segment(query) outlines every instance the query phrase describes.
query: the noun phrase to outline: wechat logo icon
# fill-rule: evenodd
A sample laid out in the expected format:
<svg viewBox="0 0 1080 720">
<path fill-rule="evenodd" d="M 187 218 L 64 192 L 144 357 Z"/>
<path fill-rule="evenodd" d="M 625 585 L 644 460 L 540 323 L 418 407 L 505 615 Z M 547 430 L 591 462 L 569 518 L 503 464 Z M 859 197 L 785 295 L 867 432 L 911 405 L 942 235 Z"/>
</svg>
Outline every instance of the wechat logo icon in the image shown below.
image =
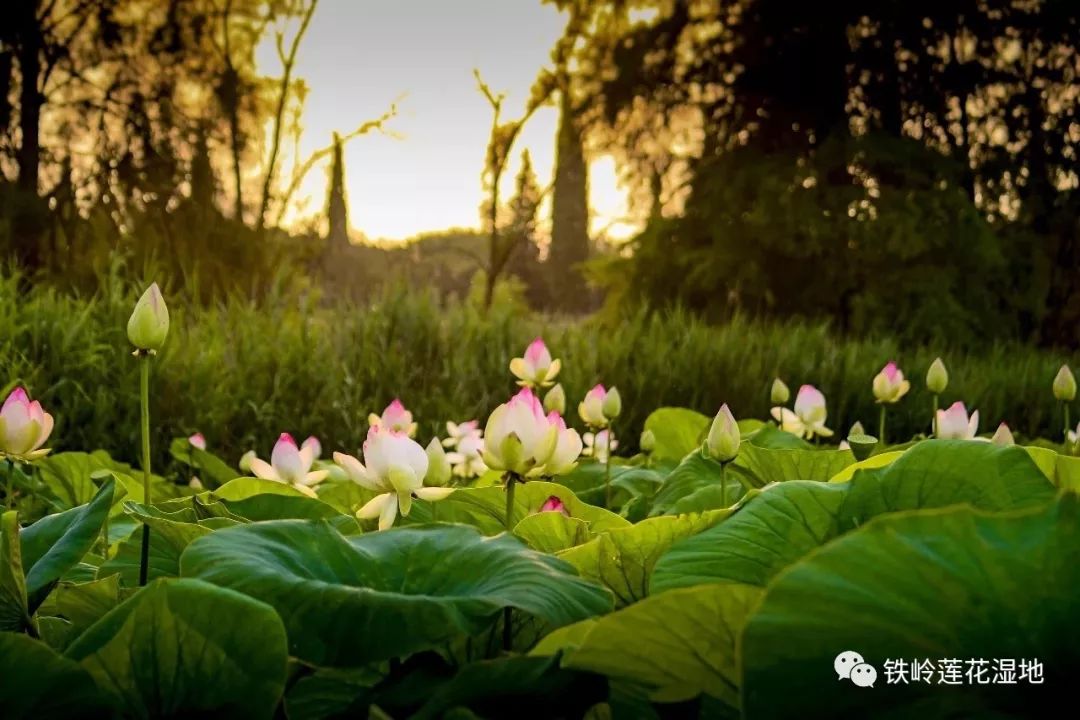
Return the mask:
<svg viewBox="0 0 1080 720">
<path fill-rule="evenodd" d="M 859 653 L 852 651 L 844 651 L 837 655 L 834 661 L 834 669 L 838 676 L 838 680 L 848 679 L 855 685 L 861 687 L 873 687 L 877 677 L 877 671 L 873 666 L 865 662 L 864 658 Z"/>
</svg>

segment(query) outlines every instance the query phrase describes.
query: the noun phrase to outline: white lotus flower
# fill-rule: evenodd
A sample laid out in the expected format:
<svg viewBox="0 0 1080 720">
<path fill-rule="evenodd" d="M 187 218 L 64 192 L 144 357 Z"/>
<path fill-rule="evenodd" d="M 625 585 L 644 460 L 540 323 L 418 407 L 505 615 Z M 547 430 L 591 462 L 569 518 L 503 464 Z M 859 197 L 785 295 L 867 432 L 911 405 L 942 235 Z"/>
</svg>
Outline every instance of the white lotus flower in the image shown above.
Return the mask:
<svg viewBox="0 0 1080 720">
<path fill-rule="evenodd" d="M 417 429 L 417 423 L 413 422 L 413 415 L 405 407 L 399 399 L 395 398 L 384 410 L 382 415 L 370 414 L 368 418 L 370 427 L 375 428 L 384 428 L 391 431 L 405 433 L 410 438 L 415 436 Z"/>
<path fill-rule="evenodd" d="M 812 438 L 816 435 L 823 437 L 829 437 L 833 435 L 833 431 L 825 426 L 827 415 L 826 401 L 824 395 L 812 385 L 802 385 L 798 393 L 793 411 L 783 407 L 774 407 L 771 412 L 772 416 L 780 423 L 781 429 L 801 437 Z"/>
<path fill-rule="evenodd" d="M 413 497 L 435 502 L 453 493 L 453 488 L 425 487 L 424 482 L 429 466 L 429 458 L 424 449 L 404 433 L 373 426 L 369 431 L 363 446 L 364 465 L 353 456 L 338 452 L 334 453 L 335 462 L 346 471 L 349 478 L 361 486 L 379 494 L 356 512 L 359 519 L 379 518 L 379 529 L 384 530 L 392 526 L 399 512 L 404 517 L 411 512 Z"/>
<path fill-rule="evenodd" d="M 329 474 L 328 470 L 310 471 L 315 458 L 313 449 L 309 444 L 300 449 L 291 435 L 287 433 L 282 433 L 272 451 L 270 464 L 256 457 L 252 457 L 249 462 L 251 472 L 257 477 L 268 480 L 285 483 L 311 497 L 317 497 L 314 487 L 323 481 Z"/>
<path fill-rule="evenodd" d="M 910 382 L 904 378 L 904 374 L 897 366 L 895 362 L 889 362 L 873 379 L 872 389 L 877 402 L 890 404 L 898 402 L 910 389 Z"/>
<path fill-rule="evenodd" d="M 552 385 L 561 368 L 561 362 L 557 359 L 553 360 L 549 351 L 541 338 L 536 338 L 526 349 L 523 357 L 512 359 L 509 366 L 510 370 L 518 379 L 518 384 L 524 387 L 546 387 Z"/>
<path fill-rule="evenodd" d="M 576 430 L 567 427 L 563 418 L 555 411 L 548 413 L 547 420 L 557 428 L 558 434 L 555 450 L 544 466 L 544 474 L 552 476 L 567 474 L 577 466 L 577 461 L 583 450 L 583 440 Z"/>
<path fill-rule="evenodd" d="M 1015 445 L 1015 440 L 1011 431 L 1005 422 L 1001 422 L 991 439 L 991 442 L 996 445 L 1003 446 L 1010 446 Z"/>
<path fill-rule="evenodd" d="M 544 465 L 555 452 L 559 437 L 559 428 L 544 415 L 542 404 L 529 388 L 525 387 L 508 402 L 497 407 L 491 414 L 487 422 L 482 456 L 485 464 L 493 470 L 510 472 L 522 477 L 534 477 L 544 474 Z"/>
<path fill-rule="evenodd" d="M 979 420 L 979 413 L 976 409 L 969 417 L 965 406 L 963 402 L 957 401 L 946 410 L 939 409 L 936 414 L 937 426 L 937 437 L 941 439 L 955 439 L 970 440 L 975 438 L 977 432 Z"/>
<path fill-rule="evenodd" d="M 31 401 L 23 387 L 16 387 L 9 395 L 0 409 L 0 457 L 10 457 L 22 460 L 34 460 L 48 455 L 49 449 L 40 449 L 51 433 L 54 423 L 53 417 L 43 410 L 38 401 Z"/>
<path fill-rule="evenodd" d="M 611 433 L 609 428 L 596 433 L 588 432 L 583 434 L 584 448 L 581 453 L 584 456 L 589 456 L 594 458 L 601 463 L 607 462 L 609 452 L 613 453 L 618 448 L 619 444 L 618 440 Z"/>
<path fill-rule="evenodd" d="M 621 398 L 616 388 L 605 389 L 602 384 L 598 384 L 588 391 L 583 400 L 579 403 L 578 412 L 582 420 L 592 428 L 601 429 L 606 427 L 621 413 Z"/>
</svg>

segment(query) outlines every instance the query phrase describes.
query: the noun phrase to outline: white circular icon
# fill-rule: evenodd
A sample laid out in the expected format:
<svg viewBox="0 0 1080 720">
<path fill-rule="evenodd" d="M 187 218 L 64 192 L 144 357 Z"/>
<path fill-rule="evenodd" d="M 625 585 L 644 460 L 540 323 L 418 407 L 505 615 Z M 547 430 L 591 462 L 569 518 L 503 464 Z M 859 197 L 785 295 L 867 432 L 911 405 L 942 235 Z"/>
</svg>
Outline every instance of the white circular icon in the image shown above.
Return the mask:
<svg viewBox="0 0 1080 720">
<path fill-rule="evenodd" d="M 837 655 L 834 661 L 834 667 L 839 679 L 849 679 L 851 675 L 851 671 L 855 666 L 865 664 L 864 658 L 859 653 L 852 651 L 845 651 Z"/>
<path fill-rule="evenodd" d="M 862 663 L 853 667 L 850 672 L 850 679 L 855 686 L 864 687 L 873 687 L 877 678 L 877 674 L 876 670 L 873 666 L 866 663 Z"/>
</svg>

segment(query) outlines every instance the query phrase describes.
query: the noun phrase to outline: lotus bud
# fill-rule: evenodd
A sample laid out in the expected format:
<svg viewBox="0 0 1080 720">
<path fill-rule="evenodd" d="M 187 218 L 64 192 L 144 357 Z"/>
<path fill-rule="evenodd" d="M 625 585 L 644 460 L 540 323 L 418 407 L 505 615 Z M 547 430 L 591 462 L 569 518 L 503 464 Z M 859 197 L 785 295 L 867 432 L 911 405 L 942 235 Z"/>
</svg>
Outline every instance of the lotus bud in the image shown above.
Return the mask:
<svg viewBox="0 0 1080 720">
<path fill-rule="evenodd" d="M 1015 440 L 1013 435 L 1006 423 L 1002 422 L 992 437 L 991 442 L 996 445 L 1001 446 L 1010 446 L 1015 445 Z"/>
<path fill-rule="evenodd" d="M 425 483 L 430 486 L 437 487 L 445 486 L 449 482 L 452 472 L 451 464 L 438 438 L 433 438 L 425 450 L 429 463 Z"/>
<path fill-rule="evenodd" d="M 864 427 L 860 421 L 856 421 L 851 427 L 849 431 L 849 437 L 855 435 L 865 435 L 866 433 Z"/>
<path fill-rule="evenodd" d="M 641 450 L 645 453 L 651 453 L 655 447 L 656 439 L 652 430 L 646 429 L 641 434 L 639 444 Z"/>
<path fill-rule="evenodd" d="M 169 315 L 167 307 L 157 284 L 153 283 L 143 294 L 138 301 L 128 321 L 127 334 L 130 342 L 138 349 L 147 352 L 156 353 L 164 345 L 169 329 Z"/>
<path fill-rule="evenodd" d="M 926 376 L 926 385 L 929 391 L 935 395 L 939 395 L 944 392 L 947 387 L 949 378 L 947 370 L 941 358 L 939 357 L 933 361 L 928 370 Z"/>
<path fill-rule="evenodd" d="M 978 429 L 979 415 L 977 410 L 968 415 L 965 405 L 961 402 L 957 401 L 946 410 L 938 410 L 936 415 L 937 427 L 937 436 L 942 439 L 956 439 L 969 440 L 974 439 Z"/>
<path fill-rule="evenodd" d="M 738 455 L 741 436 L 737 423 L 728 406 L 723 404 L 713 421 L 705 443 L 707 455 L 721 463 L 731 462 Z"/>
<path fill-rule="evenodd" d="M 566 516 L 570 516 L 570 514 L 562 500 L 556 496 L 550 496 L 540 507 L 539 512 L 560 512 Z"/>
<path fill-rule="evenodd" d="M 775 405 L 783 405 L 787 403 L 790 397 L 790 393 L 789 389 L 783 381 L 779 378 L 775 378 L 771 388 L 771 402 Z"/>
<path fill-rule="evenodd" d="M 873 380 L 872 387 L 875 398 L 878 403 L 896 403 L 910 390 L 910 382 L 905 379 L 903 373 L 897 366 L 895 362 L 888 362 Z"/>
<path fill-rule="evenodd" d="M 35 460 L 48 454 L 49 450 L 42 447 L 52 432 L 54 421 L 52 415 L 44 411 L 39 401 L 31 401 L 23 387 L 16 387 L 9 395 L 0 409 L 0 459 L 9 456 L 25 460 Z"/>
<path fill-rule="evenodd" d="M 612 387 L 607 391 L 602 404 L 602 410 L 605 417 L 610 421 L 616 418 L 620 415 L 622 407 L 621 402 L 621 397 L 616 387 Z"/>
<path fill-rule="evenodd" d="M 207 447 L 206 440 L 202 433 L 195 433 L 188 438 L 190 445 L 200 450 L 205 451 Z"/>
<path fill-rule="evenodd" d="M 543 403 L 544 410 L 548 413 L 555 412 L 562 416 L 565 413 L 566 403 L 566 397 L 565 392 L 561 384 L 555 384 L 545 395 Z"/>
<path fill-rule="evenodd" d="M 1052 386 L 1054 397 L 1061 402 L 1071 402 L 1076 398 L 1077 386 L 1076 380 L 1068 365 L 1062 365 L 1054 379 Z"/>
</svg>

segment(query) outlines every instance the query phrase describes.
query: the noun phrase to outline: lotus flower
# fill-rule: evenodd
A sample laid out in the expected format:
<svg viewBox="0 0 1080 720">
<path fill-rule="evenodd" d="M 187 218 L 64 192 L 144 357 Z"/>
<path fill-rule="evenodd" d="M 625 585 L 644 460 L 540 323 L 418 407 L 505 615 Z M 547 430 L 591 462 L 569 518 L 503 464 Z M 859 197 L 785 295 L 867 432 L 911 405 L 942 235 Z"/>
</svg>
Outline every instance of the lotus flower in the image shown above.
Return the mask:
<svg viewBox="0 0 1080 720">
<path fill-rule="evenodd" d="M 301 444 L 301 449 L 309 448 L 312 456 L 313 460 L 317 460 L 321 457 L 322 447 L 320 442 L 316 436 L 310 436 Z"/>
<path fill-rule="evenodd" d="M 453 492 L 453 488 L 425 487 L 424 482 L 429 469 L 428 455 L 422 447 L 403 432 L 372 426 L 363 445 L 364 466 L 356 457 L 338 452 L 334 453 L 335 462 L 346 471 L 349 478 L 361 486 L 379 494 L 356 512 L 359 519 L 379 519 L 378 527 L 382 531 L 392 526 L 397 515 L 407 516 L 411 512 L 413 497 L 430 501 L 442 500 Z"/>
<path fill-rule="evenodd" d="M 510 370 L 518 379 L 518 385 L 530 388 L 546 387 L 552 385 L 561 368 L 561 362 L 557 359 L 553 360 L 550 353 L 542 339 L 538 337 L 527 347 L 523 357 L 512 359 L 509 366 Z"/>
<path fill-rule="evenodd" d="M 525 387 L 508 402 L 496 408 L 489 417 L 484 434 L 483 460 L 488 467 L 494 470 L 512 473 L 520 477 L 535 477 L 544 473 L 544 465 L 555 452 L 559 437 L 559 428 L 545 416 L 541 403 L 529 388 Z"/>
<path fill-rule="evenodd" d="M 910 382 L 905 379 L 903 373 L 897 366 L 895 362 L 888 362 L 873 380 L 873 393 L 878 403 L 897 403 L 910 389 Z"/>
<path fill-rule="evenodd" d="M 463 439 L 472 435 L 480 436 L 481 432 L 479 429 L 477 420 L 471 420 L 459 424 L 449 421 L 446 424 L 447 433 L 448 437 L 442 440 L 443 446 L 450 448 L 457 447 Z"/>
<path fill-rule="evenodd" d="M 553 476 L 567 474 L 577 466 L 577 461 L 583 450 L 583 440 L 576 430 L 567 427 L 563 418 L 556 412 L 550 412 L 547 417 L 548 421 L 558 429 L 558 435 L 555 449 L 545 465 L 543 474 Z"/>
<path fill-rule="evenodd" d="M 556 496 L 550 496 L 540 507 L 539 512 L 560 512 L 566 516 L 570 516 L 570 514 L 562 500 Z"/>
<path fill-rule="evenodd" d="M 241 471 L 248 473 L 252 473 L 251 464 L 253 460 L 257 459 L 257 456 L 254 450 L 249 450 L 241 456 L 238 464 Z"/>
<path fill-rule="evenodd" d="M 823 437 L 829 437 L 833 435 L 833 431 L 826 427 L 827 412 L 825 398 L 819 390 L 810 385 L 802 385 L 798 393 L 793 411 L 782 407 L 774 407 L 771 412 L 772 416 L 779 422 L 782 429 L 800 437 L 812 438 L 816 435 Z"/>
<path fill-rule="evenodd" d="M 1015 445 L 1015 440 L 1013 435 L 1006 423 L 1002 422 L 997 429 L 991 439 L 991 442 L 996 445 L 1003 446 L 1010 446 Z"/>
<path fill-rule="evenodd" d="M 1080 455 L 1080 424 L 1078 424 L 1075 431 L 1069 429 L 1066 433 L 1066 452 L 1071 455 Z"/>
<path fill-rule="evenodd" d="M 25 390 L 18 386 L 9 395 L 0 409 L 0 457 L 8 457 L 25 461 L 36 460 L 48 454 L 49 449 L 40 449 L 51 433 L 54 424 L 53 417 L 44 411 L 38 401 L 31 401 Z"/>
<path fill-rule="evenodd" d="M 723 464 L 732 461 L 738 455 L 741 438 L 741 434 L 737 423 L 727 404 L 723 404 L 712 422 L 706 441 L 705 446 L 708 456 Z"/>
<path fill-rule="evenodd" d="M 153 283 L 143 294 L 137 302 L 127 324 L 127 334 L 130 342 L 141 351 L 154 354 L 164 345 L 170 325 L 168 310 L 157 283 Z"/>
<path fill-rule="evenodd" d="M 256 457 L 250 459 L 249 465 L 255 476 L 264 479 L 284 483 L 311 497 L 317 497 L 314 488 L 330 474 L 328 470 L 311 471 L 314 458 L 313 448 L 305 443 L 304 448 L 299 448 L 291 435 L 287 433 L 282 433 L 272 451 L 270 464 Z"/>
<path fill-rule="evenodd" d="M 590 456 L 595 458 L 599 463 L 606 463 L 610 453 L 612 453 L 618 448 L 619 444 L 618 440 L 610 433 L 610 429 L 606 429 L 596 432 L 598 433 L 587 432 L 583 435 L 584 447 L 581 453 L 584 456 Z"/>
<path fill-rule="evenodd" d="M 936 415 L 937 427 L 937 437 L 943 439 L 962 439 L 969 440 L 974 439 L 978 428 L 979 414 L 977 410 L 971 413 L 969 418 L 965 405 L 958 400 L 946 410 L 938 410 Z"/>
<path fill-rule="evenodd" d="M 205 451 L 207 447 L 207 443 L 203 434 L 198 432 L 189 436 L 188 440 L 191 446 L 201 450 Z"/>
<path fill-rule="evenodd" d="M 454 475 L 463 478 L 472 478 L 483 474 L 488 469 L 482 458 L 484 443 L 481 430 L 476 429 L 469 433 L 464 435 L 457 440 L 455 450 L 447 454 L 447 459 L 451 464 Z M 442 442 L 446 444 L 446 439 Z"/>
<path fill-rule="evenodd" d="M 591 427 L 598 429 L 606 428 L 610 423 L 621 411 L 621 399 L 616 388 L 605 389 L 602 384 L 596 384 L 586 395 L 583 401 L 579 403 L 578 412 L 582 420 Z"/>
<path fill-rule="evenodd" d="M 446 486 L 452 475 L 451 463 L 443 447 L 438 438 L 433 438 L 425 449 L 429 463 L 429 467 L 426 479 L 427 484 L 434 487 Z"/>
<path fill-rule="evenodd" d="M 410 438 L 415 436 L 417 425 L 413 420 L 413 414 L 406 409 L 399 399 L 395 398 L 385 409 L 381 415 L 369 414 L 369 425 L 373 428 L 383 428 L 395 432 L 401 432 L 407 434 Z"/>
</svg>

